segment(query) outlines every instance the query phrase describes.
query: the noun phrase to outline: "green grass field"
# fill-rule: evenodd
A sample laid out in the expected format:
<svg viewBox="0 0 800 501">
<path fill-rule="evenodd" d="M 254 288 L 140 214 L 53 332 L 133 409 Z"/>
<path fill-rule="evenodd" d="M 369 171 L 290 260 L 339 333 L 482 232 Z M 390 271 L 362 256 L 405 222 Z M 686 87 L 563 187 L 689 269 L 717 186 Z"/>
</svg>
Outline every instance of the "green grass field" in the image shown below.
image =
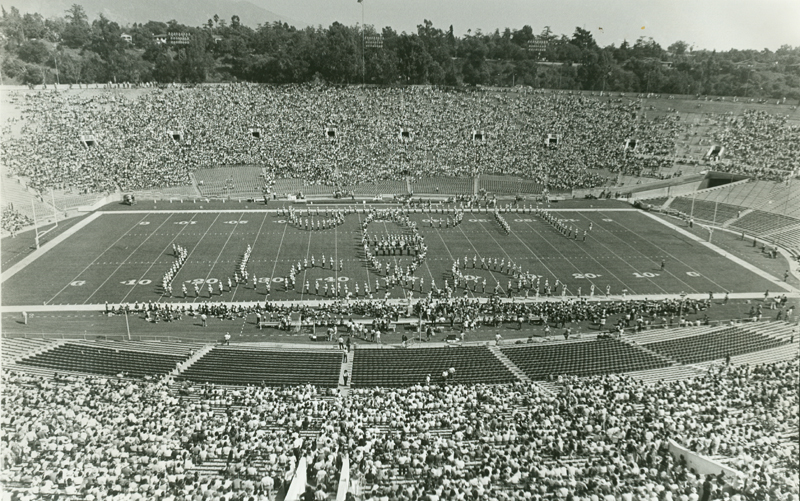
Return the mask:
<svg viewBox="0 0 800 501">
<path fill-rule="evenodd" d="M 324 285 L 339 284 L 353 294 L 357 283 L 363 298 L 366 282 L 377 298 L 386 295 L 384 275 L 366 264 L 361 243 L 361 212 L 349 215 L 342 226 L 330 230 L 308 231 L 290 226 L 273 210 L 214 209 L 107 212 L 4 282 L 2 306 L 110 304 L 165 301 L 199 303 L 205 301 L 246 302 L 267 300 L 265 282 L 270 281 L 270 300 L 324 300 Z M 393 299 L 420 295 L 420 279 L 427 294 L 433 281 L 442 288 L 455 260 L 469 258 L 470 266 L 462 272 L 480 284 L 485 278 L 487 291 L 469 289 L 468 296 L 487 296 L 498 284 L 505 295 L 510 276 L 500 271 L 470 268 L 473 257 L 511 261 L 553 285 L 557 279 L 567 286 L 567 295 L 590 295 L 593 284 L 596 296 L 604 296 L 608 287 L 612 295 L 657 295 L 687 293 L 762 293 L 766 290 L 782 291 L 776 284 L 637 210 L 610 208 L 559 209 L 558 216 L 583 231 L 593 226 L 585 242 L 566 238 L 535 214 L 505 213 L 512 230 L 507 236 L 490 213 L 467 213 L 461 226 L 440 229 L 438 221 L 448 215 L 420 213 L 412 214 L 429 249 L 427 258 L 415 274 L 415 287 L 392 287 L 388 292 Z M 188 248 L 189 257 L 174 279 L 172 298 L 161 287 L 162 276 L 173 262 L 172 243 Z M 227 281 L 235 273 L 248 245 L 254 249 L 246 269 L 258 282 L 236 285 L 228 292 Z M 284 282 L 291 266 L 313 257 L 317 266 L 302 269 L 297 278 L 297 288 L 287 289 Z M 391 234 L 406 231 L 393 223 L 375 222 L 367 229 L 371 235 Z M 411 256 L 379 256 L 383 263 L 404 266 L 410 263 Z M 226 291 L 219 295 L 218 281 L 226 283 Z M 214 295 L 209 297 L 208 284 L 214 284 Z M 187 285 L 188 297 L 182 295 L 182 284 Z M 380 294 L 375 294 L 376 280 L 381 284 Z M 336 263 L 333 269 L 327 264 L 332 256 Z M 324 254 L 327 266 L 318 266 Z M 196 298 L 194 284 L 202 290 Z M 317 280 L 320 284 L 319 294 L 314 291 Z M 302 288 L 309 281 L 309 293 Z"/>
</svg>

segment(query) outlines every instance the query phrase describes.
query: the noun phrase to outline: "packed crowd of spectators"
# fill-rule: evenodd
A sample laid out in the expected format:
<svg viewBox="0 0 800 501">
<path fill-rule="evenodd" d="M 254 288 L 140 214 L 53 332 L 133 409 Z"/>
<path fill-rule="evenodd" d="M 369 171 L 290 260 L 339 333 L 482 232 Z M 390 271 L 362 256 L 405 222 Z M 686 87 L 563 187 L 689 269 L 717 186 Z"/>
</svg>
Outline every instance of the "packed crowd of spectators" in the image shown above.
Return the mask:
<svg viewBox="0 0 800 501">
<path fill-rule="evenodd" d="M 1 217 L 2 223 L 2 230 L 10 232 L 13 236 L 22 228 L 34 224 L 33 218 L 21 213 L 14 208 L 12 204 L 8 204 L 3 208 Z"/>
<path fill-rule="evenodd" d="M 287 485 L 302 457 L 308 462 L 307 495 L 312 499 L 333 499 L 344 453 L 350 458 L 351 478 L 359 480 L 362 499 L 419 500 L 547 499 L 580 500 L 695 500 L 738 499 L 798 501 L 798 445 L 782 437 L 798 430 L 797 402 L 800 364 L 795 360 L 758 366 L 723 366 L 695 379 L 650 384 L 622 375 L 564 379 L 557 395 L 528 382 L 509 385 L 459 385 L 456 377 L 442 386 L 424 380 L 414 387 L 353 389 L 347 397 L 332 398 L 309 386 L 228 388 L 183 383 L 177 388 L 164 382 L 72 377 L 47 378 L 4 372 L 2 433 L 5 485 L 16 499 L 35 499 L 54 494 L 80 495 L 80 499 L 239 500 L 270 500 Z M 669 440 L 720 460 L 738 470 L 737 476 L 715 471 L 702 476 L 688 466 L 684 457 L 669 452 Z M 199 465 L 220 466 L 201 472 Z"/>
<path fill-rule="evenodd" d="M 446 91 L 423 87 L 362 89 L 298 85 L 276 87 L 244 83 L 186 88 L 153 89 L 132 94 L 110 92 L 91 95 L 50 91 L 26 93 L 12 97 L 22 111 L 21 133 L 3 138 L 3 158 L 14 173 L 27 176 L 33 188 L 71 188 L 85 193 L 188 185 L 190 172 L 203 166 L 263 164 L 274 178 L 301 178 L 310 183 L 347 187 L 387 179 L 470 175 L 478 172 L 519 175 L 542 183 L 557 191 L 604 184 L 606 177 L 592 173 L 599 169 L 635 174 L 660 168 L 661 163 L 653 155 L 669 155 L 681 126 L 676 116 L 651 120 L 639 118 L 638 102 L 620 99 L 606 102 L 583 95 Z M 624 143 L 630 137 L 639 141 L 636 155 L 625 151 Z M 548 133 L 561 138 L 555 147 L 544 145 Z M 411 129 L 413 140 L 402 140 L 401 127 Z M 255 127 L 261 131 L 257 139 L 250 131 Z"/>
<path fill-rule="evenodd" d="M 717 130 L 712 137 L 715 142 L 725 148 L 724 156 L 732 162 L 733 168 L 746 167 L 764 175 L 777 174 L 784 170 L 784 176 L 791 171 L 797 172 L 800 168 L 800 125 L 790 123 L 788 115 L 778 115 L 756 110 L 746 110 L 739 116 L 715 115 Z"/>
</svg>

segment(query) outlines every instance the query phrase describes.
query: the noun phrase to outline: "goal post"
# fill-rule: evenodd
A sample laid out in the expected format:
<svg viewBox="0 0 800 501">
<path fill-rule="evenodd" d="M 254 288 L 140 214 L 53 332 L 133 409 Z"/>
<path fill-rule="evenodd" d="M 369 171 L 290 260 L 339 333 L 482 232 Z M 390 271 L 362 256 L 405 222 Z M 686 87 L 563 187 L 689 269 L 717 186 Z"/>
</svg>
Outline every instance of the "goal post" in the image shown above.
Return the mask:
<svg viewBox="0 0 800 501">
<path fill-rule="evenodd" d="M 35 246 L 36 250 L 40 248 L 40 238 L 44 236 L 48 233 L 54 229 L 58 227 L 58 214 L 57 209 L 55 204 L 54 195 L 51 190 L 51 203 L 53 210 L 53 215 L 54 225 L 51 227 L 41 232 L 39 230 L 39 221 L 37 220 L 37 216 L 35 206 L 35 199 L 31 199 L 32 213 L 34 224 Z"/>
</svg>

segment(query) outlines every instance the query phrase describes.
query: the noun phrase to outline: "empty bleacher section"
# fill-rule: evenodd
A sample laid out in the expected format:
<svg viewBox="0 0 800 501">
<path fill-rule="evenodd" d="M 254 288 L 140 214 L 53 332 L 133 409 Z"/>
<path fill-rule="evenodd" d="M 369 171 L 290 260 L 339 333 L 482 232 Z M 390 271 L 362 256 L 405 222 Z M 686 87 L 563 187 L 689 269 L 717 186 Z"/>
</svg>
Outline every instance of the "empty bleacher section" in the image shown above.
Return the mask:
<svg viewBox="0 0 800 501">
<path fill-rule="evenodd" d="M 669 197 L 657 197 L 659 198 L 645 199 L 641 202 L 651 205 L 655 207 L 662 207 L 669 199 Z"/>
<path fill-rule="evenodd" d="M 716 189 L 704 190 L 692 195 L 696 201 L 721 202 L 743 208 L 758 209 L 767 212 L 800 218 L 800 183 L 793 181 L 788 183 L 770 181 L 752 180 L 746 183 L 737 183 Z"/>
<path fill-rule="evenodd" d="M 530 194 L 540 194 L 543 190 L 543 185 L 539 182 L 518 178 L 489 175 L 481 175 L 479 179 L 479 189 L 484 190 L 489 193 L 501 195 Z"/>
<path fill-rule="evenodd" d="M 429 178 L 424 178 L 412 181 L 411 185 L 414 194 L 434 194 L 438 193 L 445 194 L 464 194 L 466 195 L 473 194 L 474 188 L 474 182 L 472 177 L 455 178 L 453 177 L 433 177 Z"/>
<path fill-rule="evenodd" d="M 370 183 L 366 183 L 346 188 L 345 191 L 349 192 L 351 191 L 357 195 L 368 195 L 391 194 L 407 194 L 407 185 L 405 180 L 381 180 Z"/>
<path fill-rule="evenodd" d="M 50 339 L 37 339 L 15 338 L 2 338 L 2 365 L 6 366 L 18 360 L 34 354 L 41 351 L 57 346 L 58 341 Z"/>
<path fill-rule="evenodd" d="M 670 204 L 669 208 L 683 213 L 696 219 L 719 224 L 736 217 L 742 209 L 728 204 L 709 202 L 698 200 L 693 201 L 691 197 L 676 197 Z"/>
<path fill-rule="evenodd" d="M 731 356 L 773 348 L 785 344 L 787 340 L 765 336 L 740 326 L 729 326 L 708 333 L 682 338 L 644 344 L 643 347 L 686 364 L 721 359 L 729 355 Z"/>
<path fill-rule="evenodd" d="M 797 255 L 800 255 L 800 226 L 795 226 L 794 228 L 769 234 L 768 240 L 792 251 Z"/>
<path fill-rule="evenodd" d="M 778 214 L 766 212 L 759 210 L 754 210 L 732 223 L 729 228 L 737 229 L 744 231 L 747 235 L 763 236 L 789 229 L 800 225 L 800 219 L 796 219 Z"/>
<path fill-rule="evenodd" d="M 243 166 L 239 167 L 222 167 L 197 170 L 194 175 L 201 193 L 206 197 L 261 197 L 265 181 L 263 177 L 263 171 L 260 167 L 250 166 Z"/>
<path fill-rule="evenodd" d="M 277 196 L 294 195 L 301 193 L 305 195 L 326 195 L 331 196 L 336 190 L 334 186 L 315 184 L 308 184 L 304 179 L 288 178 L 276 180 L 272 190 L 279 195 Z"/>
<path fill-rule="evenodd" d="M 260 385 L 275 386 L 312 384 L 322 387 L 334 387 L 338 385 L 342 359 L 341 353 L 337 351 L 269 350 L 256 347 L 249 348 L 241 347 L 216 347 L 180 374 L 176 379 L 197 382 L 230 385 Z"/>
<path fill-rule="evenodd" d="M 443 371 L 455 368 L 455 373 L 452 381 L 456 383 L 507 383 L 516 381 L 515 376 L 484 345 L 452 348 L 384 349 L 361 349 L 355 352 L 353 362 L 352 387 L 365 387 L 386 386 L 390 387 L 409 386 L 426 382 L 426 376 L 430 374 L 432 382 L 441 383 Z"/>
<path fill-rule="evenodd" d="M 146 376 L 154 376 L 166 374 L 173 370 L 178 363 L 188 358 L 188 353 L 183 354 L 146 352 L 112 348 L 107 345 L 98 345 L 67 343 L 53 349 L 18 361 L 19 365 L 43 368 L 53 370 L 57 372 L 64 371 L 107 375 L 112 376 L 123 372 L 129 377 L 140 378 Z"/>
<path fill-rule="evenodd" d="M 588 376 L 601 374 L 627 372 L 664 367 L 670 365 L 666 361 L 638 348 L 614 339 L 601 339 L 597 340 L 547 344 L 534 346 L 516 346 L 503 348 L 502 352 L 529 377 L 533 380 L 546 380 L 552 376 L 565 375 Z"/>
</svg>

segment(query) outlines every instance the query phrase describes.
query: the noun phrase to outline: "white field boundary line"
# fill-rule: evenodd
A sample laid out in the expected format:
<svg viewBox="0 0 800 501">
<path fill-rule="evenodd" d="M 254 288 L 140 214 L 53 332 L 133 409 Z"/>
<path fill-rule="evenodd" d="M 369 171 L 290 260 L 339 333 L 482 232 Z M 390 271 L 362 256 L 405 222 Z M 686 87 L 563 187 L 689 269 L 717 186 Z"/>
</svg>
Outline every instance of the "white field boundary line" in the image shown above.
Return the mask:
<svg viewBox="0 0 800 501">
<path fill-rule="evenodd" d="M 0 276 L 0 283 L 4 282 L 29 265 L 41 256 L 95 220 L 99 218 L 100 213 L 93 213 L 64 232 L 54 238 L 6 270 L 4 270 Z"/>
<path fill-rule="evenodd" d="M 725 251 L 719 247 L 713 244 L 708 242 L 693 234 L 667 221 L 653 215 L 647 212 L 642 212 L 642 214 L 676 231 L 682 235 L 695 241 L 703 245 L 739 265 L 752 272 L 773 283 L 780 288 L 787 292 L 794 293 L 800 292 L 795 288 L 786 283 L 782 282 L 777 278 L 770 274 Z"/>
<path fill-rule="evenodd" d="M 125 231 L 125 233 L 118 238 L 92 260 L 86 267 L 82 269 L 80 273 L 67 282 L 65 286 L 60 289 L 54 296 L 44 303 L 52 303 L 56 297 L 69 287 L 71 283 L 77 280 L 92 266 L 97 262 L 99 258 L 111 249 L 115 245 L 122 240 L 140 224 L 143 221 L 147 220 L 147 215 L 142 218 L 132 227 Z"/>
<path fill-rule="evenodd" d="M 25 312 L 31 313 L 62 312 L 76 312 L 87 311 L 98 313 L 105 311 L 105 304 L 65 304 L 61 305 L 26 305 L 4 306 L 0 307 L 0 313 L 5 314 Z M 599 302 L 642 301 L 646 300 L 655 301 L 670 299 L 680 299 L 680 294 L 647 294 L 645 295 L 620 295 L 587 297 L 583 296 L 581 300 L 591 302 Z M 517 297 L 510 298 L 500 297 L 501 302 L 526 304 L 531 303 L 545 303 L 572 302 L 579 299 L 575 296 L 554 296 L 550 297 L 531 298 Z M 272 301 L 283 306 L 298 305 L 313 307 L 325 305 L 342 304 L 342 299 L 294 300 Z M 427 295 L 422 298 L 403 298 L 377 299 L 371 300 L 377 303 L 407 306 L 410 300 L 413 304 L 421 300 L 427 300 Z M 764 292 L 747 292 L 745 293 L 730 293 L 728 297 L 732 300 L 764 300 Z M 265 305 L 263 301 L 241 301 L 237 302 L 223 301 L 208 302 L 213 305 L 240 306 L 250 306 Z M 197 307 L 197 302 L 169 302 L 172 307 Z M 695 294 L 687 294 L 685 298 L 695 300 L 708 299 L 708 293 L 699 293 Z M 800 298 L 800 292 L 796 291 L 783 294 L 790 298 Z M 133 309 L 134 303 L 109 303 L 109 306 L 129 305 Z M 481 303 L 487 303 L 489 297 L 475 297 Z M 721 295 L 716 295 L 715 299 L 720 299 Z M 438 302 L 434 297 L 434 303 Z"/>
<path fill-rule="evenodd" d="M 129 254 L 108 276 L 87 298 L 83 303 L 88 303 L 91 298 L 95 296 L 104 285 L 128 262 L 144 244 L 164 226 L 170 219 L 172 215 L 168 215 L 162 223 L 137 245 L 135 249 L 129 253 Z M 123 300 L 127 298 L 127 294 L 123 299 Z M 185 228 L 181 228 L 182 231 Z"/>
</svg>

